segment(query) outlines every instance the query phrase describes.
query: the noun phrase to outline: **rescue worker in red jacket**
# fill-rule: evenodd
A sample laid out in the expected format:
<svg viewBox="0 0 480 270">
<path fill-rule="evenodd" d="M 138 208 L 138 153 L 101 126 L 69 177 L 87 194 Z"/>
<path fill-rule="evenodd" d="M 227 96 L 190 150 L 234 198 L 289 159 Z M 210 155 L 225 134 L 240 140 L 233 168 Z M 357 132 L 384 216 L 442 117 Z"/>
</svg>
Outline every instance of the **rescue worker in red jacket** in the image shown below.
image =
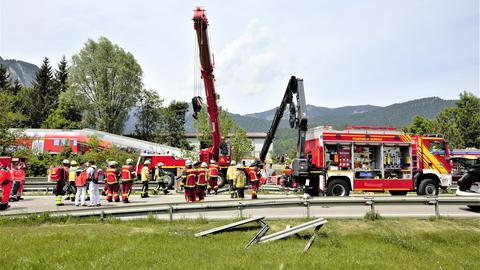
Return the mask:
<svg viewBox="0 0 480 270">
<path fill-rule="evenodd" d="M 208 166 L 209 173 L 208 188 L 208 192 L 210 195 L 212 188 L 214 192 L 216 195 L 218 191 L 218 172 L 219 168 L 215 161 L 216 160 L 211 160 L 209 165 Z"/>
<path fill-rule="evenodd" d="M 129 203 L 129 197 L 132 189 L 133 183 L 134 178 L 135 180 L 135 169 L 133 165 L 133 160 L 131 159 L 127 159 L 125 164 L 121 169 L 121 173 L 122 185 L 121 183 L 122 189 L 122 201 L 125 203 Z"/>
<path fill-rule="evenodd" d="M 119 191 L 118 172 L 115 165 L 118 164 L 114 161 L 110 161 L 109 163 L 108 161 L 108 168 L 106 172 L 106 181 L 108 185 L 107 196 L 106 200 L 109 202 L 112 202 L 112 197 L 115 202 L 119 202 L 120 201 L 119 196 Z"/>
<path fill-rule="evenodd" d="M 205 199 L 206 195 L 207 184 L 208 174 L 207 163 L 203 162 L 199 168 L 197 169 L 197 173 L 196 192 L 196 196 L 199 201 L 203 201 Z"/>
<path fill-rule="evenodd" d="M 13 181 L 12 176 L 10 172 L 6 166 L 0 169 L 0 185 L 2 189 L 2 194 L 0 204 L 0 210 L 6 210 L 9 206 L 9 202 L 10 194 L 12 189 Z"/>
<path fill-rule="evenodd" d="M 13 186 L 10 197 L 10 201 L 15 201 L 22 200 L 21 196 L 22 194 L 23 188 L 25 181 L 25 176 L 24 165 L 19 164 L 19 158 L 12 158 L 12 167 L 10 171 L 14 181 Z"/>
<path fill-rule="evenodd" d="M 192 162 L 187 160 L 186 164 L 186 168 L 184 172 L 183 171 L 182 179 L 186 201 L 191 202 L 195 202 L 196 197 L 195 193 L 196 193 L 197 171 L 193 166 Z"/>
<path fill-rule="evenodd" d="M 259 186 L 258 167 L 256 166 L 256 162 L 253 162 L 251 166 L 249 168 L 249 174 L 250 182 L 252 187 L 252 191 L 251 198 L 253 199 L 257 199 L 257 193 Z"/>
<path fill-rule="evenodd" d="M 70 164 L 69 160 L 65 159 L 62 161 L 62 165 L 60 168 L 60 177 L 55 186 L 53 192 L 56 197 L 55 198 L 55 205 L 60 206 L 64 205 L 61 200 L 63 195 L 65 195 L 65 191 L 64 188 L 69 176 L 69 168 Z"/>
</svg>

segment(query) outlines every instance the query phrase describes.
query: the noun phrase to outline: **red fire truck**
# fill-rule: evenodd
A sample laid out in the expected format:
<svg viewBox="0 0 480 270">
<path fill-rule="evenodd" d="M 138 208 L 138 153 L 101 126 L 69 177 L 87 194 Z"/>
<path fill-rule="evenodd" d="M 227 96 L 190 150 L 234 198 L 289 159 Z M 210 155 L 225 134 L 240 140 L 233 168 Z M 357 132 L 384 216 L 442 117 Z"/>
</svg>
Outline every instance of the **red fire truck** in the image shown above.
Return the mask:
<svg viewBox="0 0 480 270">
<path fill-rule="evenodd" d="M 412 136 L 404 134 L 392 128 L 360 126 L 354 126 L 342 131 L 337 131 L 320 127 L 308 130 L 305 145 L 305 158 L 308 165 L 307 170 L 297 173 L 297 179 L 312 194 L 324 193 L 331 196 L 348 196 L 350 191 L 388 191 L 393 195 L 404 195 L 410 191 L 415 191 L 420 195 L 437 195 L 439 187 L 445 189 L 452 184 L 451 165 L 448 159 L 449 153 L 447 142 L 441 137 L 436 135 L 428 136 Z"/>
<path fill-rule="evenodd" d="M 140 177 L 140 173 L 143 167 L 146 160 L 150 160 L 149 168 L 151 173 L 154 173 L 154 167 L 159 163 L 165 164 L 162 167 L 166 173 L 166 177 L 167 177 L 165 181 L 168 188 L 172 188 L 175 184 L 175 178 L 180 175 L 182 171 L 185 167 L 186 160 L 182 158 L 178 158 L 174 156 L 170 155 L 146 154 L 142 154 L 138 159 L 136 167 L 136 173 L 138 178 Z"/>
</svg>

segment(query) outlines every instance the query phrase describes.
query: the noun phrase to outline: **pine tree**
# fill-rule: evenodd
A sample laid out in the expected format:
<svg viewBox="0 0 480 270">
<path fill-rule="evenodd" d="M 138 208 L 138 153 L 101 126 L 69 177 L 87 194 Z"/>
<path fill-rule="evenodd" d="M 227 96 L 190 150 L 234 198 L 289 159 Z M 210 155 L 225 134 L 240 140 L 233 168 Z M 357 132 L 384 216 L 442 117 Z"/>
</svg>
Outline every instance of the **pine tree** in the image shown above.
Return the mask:
<svg viewBox="0 0 480 270">
<path fill-rule="evenodd" d="M 10 93 L 14 95 L 16 95 L 22 90 L 23 86 L 20 82 L 19 80 L 15 80 L 14 84 L 10 87 Z"/>
<path fill-rule="evenodd" d="M 43 122 L 47 119 L 49 114 L 57 107 L 58 99 L 58 94 L 55 90 L 55 85 L 53 78 L 52 70 L 49 63 L 49 59 L 45 58 L 40 69 L 36 74 L 35 82 L 34 80 L 33 84 L 33 88 L 31 93 L 31 97 L 30 115 L 31 127 L 36 128 L 41 127 Z"/>
<path fill-rule="evenodd" d="M 58 69 L 55 72 L 56 89 L 58 92 L 58 94 L 62 93 L 66 91 L 68 87 L 68 70 L 67 61 L 65 57 L 64 55 L 58 65 Z"/>
<path fill-rule="evenodd" d="M 0 91 L 5 92 L 5 91 L 9 91 L 11 86 L 10 76 L 8 72 L 6 67 L 1 64 L 0 65 Z"/>
</svg>

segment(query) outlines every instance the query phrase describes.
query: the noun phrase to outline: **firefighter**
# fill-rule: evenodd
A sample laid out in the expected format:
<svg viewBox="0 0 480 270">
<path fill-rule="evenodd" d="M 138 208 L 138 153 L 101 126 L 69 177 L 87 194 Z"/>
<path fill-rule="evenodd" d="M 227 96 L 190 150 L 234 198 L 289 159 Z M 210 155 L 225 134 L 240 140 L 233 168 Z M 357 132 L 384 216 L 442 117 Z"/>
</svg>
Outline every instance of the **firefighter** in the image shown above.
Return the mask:
<svg viewBox="0 0 480 270">
<path fill-rule="evenodd" d="M 56 197 L 55 198 L 55 203 L 58 207 L 64 205 L 61 200 L 63 195 L 65 195 L 65 191 L 64 189 L 65 185 L 68 180 L 69 176 L 69 170 L 70 164 L 69 160 L 65 159 L 62 161 L 62 165 L 60 168 L 60 176 L 58 181 L 57 181 L 55 186 L 53 192 Z"/>
<path fill-rule="evenodd" d="M 166 175 L 165 171 L 163 170 L 163 166 L 165 166 L 165 164 L 161 162 L 160 162 L 156 165 L 155 169 L 154 178 L 155 180 L 157 185 L 154 190 L 154 194 L 158 194 L 160 191 L 161 190 L 165 195 L 169 193 L 168 191 L 168 187 L 165 185 L 164 178 Z"/>
<path fill-rule="evenodd" d="M 81 169 L 80 168 L 75 160 L 72 160 L 70 163 L 67 186 L 66 188 L 67 194 L 66 200 L 71 199 L 69 200 L 74 201 L 75 199 L 76 189 L 75 182 L 75 178 L 77 174 L 77 170 Z"/>
<path fill-rule="evenodd" d="M 245 173 L 242 169 L 242 165 L 241 164 L 237 164 L 236 167 L 235 178 L 234 176 L 233 184 L 237 193 L 238 198 L 243 199 L 244 197 L 244 191 L 246 183 L 246 177 Z"/>
<path fill-rule="evenodd" d="M 125 203 L 129 203 L 129 196 L 130 196 L 133 184 L 133 180 L 135 179 L 135 169 L 133 165 L 133 160 L 131 159 L 127 159 L 125 164 L 121 169 L 121 173 L 122 185 L 121 183 L 122 189 L 122 201 Z"/>
<path fill-rule="evenodd" d="M 234 160 L 232 160 L 227 170 L 226 176 L 229 186 L 229 191 L 231 198 L 235 198 L 237 194 L 236 194 L 234 185 L 233 184 L 233 180 L 234 180 L 237 169 L 236 168 L 236 161 Z"/>
<path fill-rule="evenodd" d="M 118 172 L 116 168 L 116 164 L 118 164 L 114 161 L 110 161 L 109 163 L 108 161 L 108 168 L 106 172 L 106 181 L 108 185 L 107 194 L 107 198 L 105 199 L 109 202 L 112 202 L 112 197 L 115 202 L 119 202 L 120 201 L 119 196 Z"/>
<path fill-rule="evenodd" d="M 12 176 L 7 166 L 0 168 L 0 185 L 2 188 L 2 193 L 0 205 L 0 210 L 6 210 L 9 206 L 10 193 L 11 193 L 13 182 Z"/>
<path fill-rule="evenodd" d="M 209 173 L 208 188 L 208 192 L 210 195 L 212 188 L 214 192 L 216 195 L 218 192 L 218 166 L 215 161 L 215 160 L 212 159 L 208 167 Z"/>
<path fill-rule="evenodd" d="M 193 168 L 193 165 L 191 161 L 187 161 L 186 164 L 186 168 L 182 176 L 185 197 L 186 201 L 191 202 L 195 202 L 196 196 L 195 197 L 196 187 L 197 177 L 197 173 L 195 168 Z"/>
<path fill-rule="evenodd" d="M 14 182 L 13 181 L 13 186 L 10 197 L 9 201 L 13 201 L 24 200 L 21 197 L 25 180 L 25 170 L 24 172 L 25 166 L 20 164 L 19 163 L 19 158 L 12 158 L 12 167 L 10 171 L 12 177 Z"/>
<path fill-rule="evenodd" d="M 149 181 L 151 177 L 149 166 L 151 162 L 150 160 L 146 160 L 144 163 L 144 165 L 141 171 L 141 177 L 142 185 L 141 198 L 147 198 L 149 197 L 148 192 L 148 187 Z"/>
<path fill-rule="evenodd" d="M 253 199 L 257 199 L 257 192 L 259 187 L 258 168 L 256 165 L 256 162 L 253 162 L 249 168 L 248 174 L 249 172 L 250 182 L 252 187 L 252 191 L 251 198 Z"/>
<path fill-rule="evenodd" d="M 199 201 L 203 201 L 205 199 L 206 195 L 207 183 L 208 171 L 207 166 L 208 166 L 206 162 L 203 162 L 197 170 L 196 194 L 196 199 L 197 197 Z"/>
</svg>

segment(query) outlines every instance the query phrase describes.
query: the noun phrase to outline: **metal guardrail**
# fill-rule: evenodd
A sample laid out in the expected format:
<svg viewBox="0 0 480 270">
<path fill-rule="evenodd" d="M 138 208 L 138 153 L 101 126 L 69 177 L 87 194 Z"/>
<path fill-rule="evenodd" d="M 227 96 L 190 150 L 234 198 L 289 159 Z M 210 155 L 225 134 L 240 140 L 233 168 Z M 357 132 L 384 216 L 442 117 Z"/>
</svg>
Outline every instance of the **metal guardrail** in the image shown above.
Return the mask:
<svg viewBox="0 0 480 270">
<path fill-rule="evenodd" d="M 392 197 L 352 197 L 340 198 L 289 199 L 248 201 L 227 201 L 203 203 L 160 203 L 148 205 L 130 205 L 111 208 L 85 209 L 80 209 L 56 211 L 48 212 L 53 216 L 62 216 L 67 215 L 79 217 L 97 217 L 104 218 L 108 216 L 118 217 L 139 216 L 164 214 L 168 214 L 171 221 L 175 213 L 190 213 L 216 211 L 238 211 L 240 217 L 244 217 L 244 212 L 246 209 L 267 208 L 299 207 L 306 208 L 306 217 L 310 219 L 310 208 L 313 206 L 330 206 L 334 205 L 351 206 L 367 205 L 371 207 L 369 211 L 376 212 L 376 205 L 432 205 L 434 211 L 432 216 L 440 217 L 440 205 L 471 205 L 480 206 L 480 198 L 462 197 L 406 197 L 402 198 Z M 8 214 L 8 216 L 22 216 L 34 214 L 42 214 L 39 212 L 34 213 L 22 213 Z"/>
</svg>

